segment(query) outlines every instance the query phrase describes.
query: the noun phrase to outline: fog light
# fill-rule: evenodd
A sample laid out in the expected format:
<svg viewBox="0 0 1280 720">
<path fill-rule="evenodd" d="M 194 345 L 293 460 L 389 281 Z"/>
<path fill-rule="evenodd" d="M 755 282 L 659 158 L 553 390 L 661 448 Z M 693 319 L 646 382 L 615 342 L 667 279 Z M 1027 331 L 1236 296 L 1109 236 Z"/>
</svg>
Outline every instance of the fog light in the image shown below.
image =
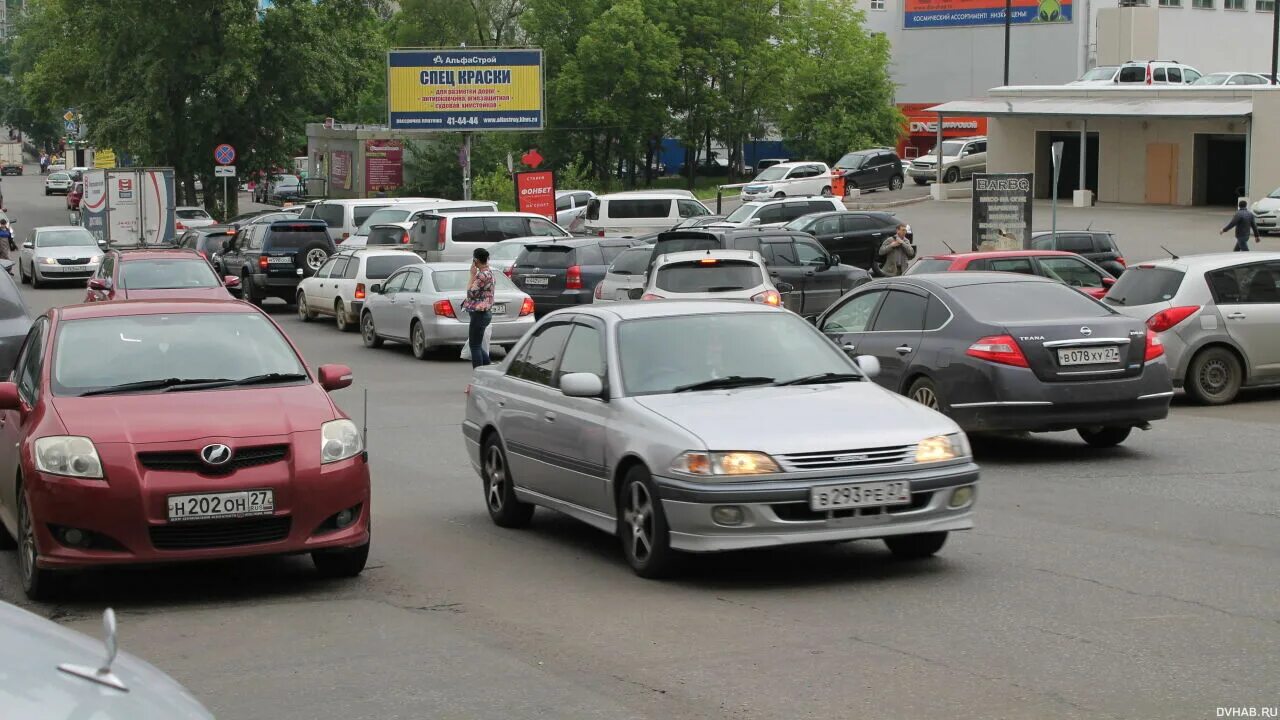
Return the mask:
<svg viewBox="0 0 1280 720">
<path fill-rule="evenodd" d="M 950 508 L 958 508 L 969 504 L 973 498 L 973 486 L 964 486 L 953 490 L 949 504 Z"/>
<path fill-rule="evenodd" d="M 84 532 L 75 528 L 69 528 L 64 531 L 63 536 L 64 545 L 75 546 L 87 545 L 87 539 Z"/>
<path fill-rule="evenodd" d="M 335 525 L 339 529 L 347 527 L 355 520 L 356 514 L 353 509 L 345 509 L 336 514 L 334 518 Z"/>
<path fill-rule="evenodd" d="M 717 524 L 727 526 L 734 526 L 741 525 L 744 520 L 744 514 L 743 509 L 739 506 L 727 505 L 729 506 L 717 506 L 713 507 L 711 513 L 713 521 Z"/>
</svg>

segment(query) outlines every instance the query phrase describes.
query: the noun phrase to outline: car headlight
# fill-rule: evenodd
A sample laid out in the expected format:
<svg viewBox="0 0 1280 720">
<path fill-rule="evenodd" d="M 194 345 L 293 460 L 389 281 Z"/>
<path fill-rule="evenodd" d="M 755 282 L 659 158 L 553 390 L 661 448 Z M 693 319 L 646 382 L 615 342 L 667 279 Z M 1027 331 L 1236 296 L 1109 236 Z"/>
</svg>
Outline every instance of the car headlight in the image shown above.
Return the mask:
<svg viewBox="0 0 1280 720">
<path fill-rule="evenodd" d="M 102 255 L 95 255 L 90 258 L 89 264 L 95 264 L 100 263 L 103 257 Z"/>
<path fill-rule="evenodd" d="M 685 474 L 707 476 L 715 475 L 734 476 L 770 474 L 781 472 L 780 466 L 768 455 L 763 453 L 738 451 L 728 452 L 711 452 L 689 451 L 676 458 L 672 465 L 672 470 Z"/>
<path fill-rule="evenodd" d="M 916 463 L 928 463 L 945 461 L 969 456 L 971 452 L 967 438 L 963 432 L 945 435 L 935 436 L 923 439 L 917 445 L 916 456 Z"/>
<path fill-rule="evenodd" d="M 321 428 L 322 448 L 321 464 L 328 464 L 350 458 L 363 451 L 363 442 L 358 428 L 353 422 L 347 419 L 340 419 L 324 423 Z"/>
<path fill-rule="evenodd" d="M 50 474 L 72 477 L 99 479 L 103 478 L 102 465 L 93 443 L 88 437 L 72 436 L 52 436 L 35 439 L 34 448 L 36 466 L 39 471 Z"/>
<path fill-rule="evenodd" d="M 58 261 L 54 258 L 50 257 L 45 257 L 43 258 L 39 258 L 38 261 L 40 264 L 47 265 L 56 265 Z"/>
</svg>

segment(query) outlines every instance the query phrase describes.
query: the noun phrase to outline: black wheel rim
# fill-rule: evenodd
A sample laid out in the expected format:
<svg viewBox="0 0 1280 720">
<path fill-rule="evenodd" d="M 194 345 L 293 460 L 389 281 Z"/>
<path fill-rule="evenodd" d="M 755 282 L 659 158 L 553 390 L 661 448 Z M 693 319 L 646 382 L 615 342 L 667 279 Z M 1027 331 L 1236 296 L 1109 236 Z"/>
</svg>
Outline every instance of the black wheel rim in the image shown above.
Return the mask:
<svg viewBox="0 0 1280 720">
<path fill-rule="evenodd" d="M 1215 357 L 1210 359 L 1202 365 L 1197 373 L 1197 377 L 1200 387 L 1206 395 L 1217 396 L 1224 394 L 1230 385 L 1232 372 L 1227 362 L 1223 358 Z"/>
<path fill-rule="evenodd" d="M 377 339 L 375 327 L 371 315 L 365 315 L 362 322 L 362 332 L 366 343 L 372 345 Z"/>
<path fill-rule="evenodd" d="M 507 478 L 505 460 L 499 447 L 495 444 L 489 446 L 485 459 L 486 501 L 489 508 L 493 513 L 500 513 L 503 509 Z"/>
<path fill-rule="evenodd" d="M 35 574 L 36 560 L 36 550 L 33 530 L 28 507 L 28 501 L 24 491 L 19 501 L 18 514 L 19 546 L 18 557 L 20 573 L 25 583 L 29 586 Z"/>
<path fill-rule="evenodd" d="M 653 522 L 653 503 L 646 486 L 639 482 L 634 482 L 628 487 L 624 513 L 624 517 L 627 547 L 632 557 L 640 564 L 646 563 L 652 554 L 654 529 Z"/>
</svg>

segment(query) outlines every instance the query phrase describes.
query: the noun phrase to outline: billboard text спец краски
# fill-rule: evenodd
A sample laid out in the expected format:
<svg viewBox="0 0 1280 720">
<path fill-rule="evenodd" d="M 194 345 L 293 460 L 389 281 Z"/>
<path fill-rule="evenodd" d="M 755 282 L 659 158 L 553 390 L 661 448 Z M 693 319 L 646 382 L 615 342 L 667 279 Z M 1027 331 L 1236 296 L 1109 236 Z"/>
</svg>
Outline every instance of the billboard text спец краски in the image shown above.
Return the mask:
<svg viewBox="0 0 1280 720">
<path fill-rule="evenodd" d="M 543 54 L 540 49 L 439 49 L 391 50 L 388 54 L 388 125 L 393 130 L 474 131 L 536 131 L 544 128 Z"/>
<path fill-rule="evenodd" d="M 904 29 L 995 25 L 1004 25 L 1005 0 L 904 0 Z M 1012 0 L 1011 24 L 1029 24 L 1068 23 L 1072 21 L 1072 0 Z"/>
</svg>

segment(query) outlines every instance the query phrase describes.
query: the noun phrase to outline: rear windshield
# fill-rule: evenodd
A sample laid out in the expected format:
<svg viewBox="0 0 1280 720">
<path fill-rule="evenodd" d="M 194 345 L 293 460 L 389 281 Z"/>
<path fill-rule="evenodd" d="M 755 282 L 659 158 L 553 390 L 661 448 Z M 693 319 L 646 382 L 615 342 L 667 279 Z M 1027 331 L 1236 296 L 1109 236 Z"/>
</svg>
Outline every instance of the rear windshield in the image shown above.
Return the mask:
<svg viewBox="0 0 1280 720">
<path fill-rule="evenodd" d="M 529 248 L 517 259 L 517 264 L 521 266 L 530 266 L 548 269 L 561 269 L 569 267 L 573 253 L 571 248 L 559 247 L 557 248 Z"/>
<path fill-rule="evenodd" d="M 431 273 L 432 282 L 437 292 L 456 292 L 466 289 L 470 277 L 469 270 L 449 270 L 447 271 L 436 271 Z M 520 292 L 516 286 L 502 273 L 494 272 L 493 276 L 495 284 L 495 292 Z"/>
<path fill-rule="evenodd" d="M 403 229 L 397 226 L 378 226 L 369 231 L 366 244 L 370 246 L 379 245 L 397 245 L 402 244 L 406 233 Z"/>
<path fill-rule="evenodd" d="M 980 321 L 995 323 L 1042 322 L 1058 322 L 1065 318 L 1107 317 L 1114 313 L 1082 293 L 1065 285 L 1041 282 L 1003 282 L 956 287 L 951 290 L 952 294 L 968 312 Z"/>
<path fill-rule="evenodd" d="M 932 258 L 926 258 L 916 261 L 906 272 L 907 275 L 940 272 L 946 272 L 952 264 L 951 260 Z"/>
<path fill-rule="evenodd" d="M 492 243 L 506 239 L 529 236 L 530 232 L 527 218 L 520 216 L 490 216 L 488 217 L 460 217 L 449 220 L 452 230 L 452 240 L 456 242 L 477 243 Z"/>
<path fill-rule="evenodd" d="M 366 258 L 365 263 L 365 277 L 371 280 L 378 280 L 387 278 L 394 271 L 404 266 L 420 262 L 420 258 L 414 254 L 406 252 L 403 256 L 378 256 Z"/>
<path fill-rule="evenodd" d="M 181 219 L 211 219 L 206 211 L 197 209 L 179 209 L 175 211 L 176 216 Z"/>
<path fill-rule="evenodd" d="M 299 249 L 314 244 L 328 246 L 330 242 L 327 232 L 313 225 L 297 227 L 288 225 L 271 226 L 265 245 L 273 249 Z"/>
<path fill-rule="evenodd" d="M 640 218 L 666 218 L 671 216 L 671 205 L 673 200 L 669 198 L 663 199 L 613 199 L 608 202 L 608 217 L 613 219 Z"/>
<path fill-rule="evenodd" d="M 681 293 L 726 292 L 746 289 L 762 285 L 764 277 L 760 266 L 749 261 L 733 260 L 720 260 L 713 263 L 696 262 L 682 262 L 664 266 L 657 271 L 654 284 L 658 289 L 670 292 Z"/>
<path fill-rule="evenodd" d="M 1124 272 L 1116 283 L 1108 292 L 1103 300 L 1109 304 L 1119 306 L 1134 306 L 1165 302 L 1171 300 L 1177 292 L 1185 275 L 1183 271 L 1171 268 L 1144 268 L 1139 266 L 1130 268 Z"/>
<path fill-rule="evenodd" d="M 368 235 L 372 226 L 382 224 L 388 224 L 402 222 L 406 220 L 410 215 L 410 211 L 398 209 L 393 207 L 386 207 L 377 210 L 367 216 L 359 228 L 356 234 L 363 235 Z"/>
<path fill-rule="evenodd" d="M 652 247 L 632 248 L 625 251 L 618 256 L 609 269 L 611 273 L 627 275 L 643 275 L 647 269 L 652 252 Z"/>
</svg>

